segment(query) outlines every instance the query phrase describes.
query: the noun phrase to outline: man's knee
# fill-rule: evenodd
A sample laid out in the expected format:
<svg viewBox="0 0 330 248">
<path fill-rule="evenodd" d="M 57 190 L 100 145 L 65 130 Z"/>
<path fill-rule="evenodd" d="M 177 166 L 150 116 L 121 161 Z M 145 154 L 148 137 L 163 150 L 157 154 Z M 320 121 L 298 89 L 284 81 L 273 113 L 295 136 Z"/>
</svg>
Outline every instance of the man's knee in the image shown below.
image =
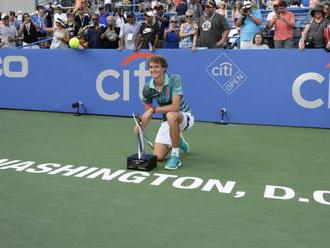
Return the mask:
<svg viewBox="0 0 330 248">
<path fill-rule="evenodd" d="M 179 118 L 178 119 L 178 114 L 175 112 L 168 112 L 166 115 L 166 116 L 168 123 L 177 123 Z"/>
</svg>

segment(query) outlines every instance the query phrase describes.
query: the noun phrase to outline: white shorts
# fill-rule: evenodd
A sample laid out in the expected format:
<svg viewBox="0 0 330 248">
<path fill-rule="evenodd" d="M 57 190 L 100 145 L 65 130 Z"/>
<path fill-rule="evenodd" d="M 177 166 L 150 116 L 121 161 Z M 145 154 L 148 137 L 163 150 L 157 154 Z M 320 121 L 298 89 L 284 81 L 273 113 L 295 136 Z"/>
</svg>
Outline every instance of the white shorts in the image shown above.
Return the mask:
<svg viewBox="0 0 330 248">
<path fill-rule="evenodd" d="M 171 138 L 170 137 L 169 126 L 167 121 L 163 121 L 158 131 L 155 141 L 155 143 L 164 144 L 169 145 L 167 146 L 172 146 Z M 185 131 L 191 128 L 194 124 L 194 117 L 190 114 L 192 113 L 185 112 L 181 112 L 182 116 L 183 114 L 183 119 L 179 126 L 180 130 L 181 131 Z"/>
</svg>

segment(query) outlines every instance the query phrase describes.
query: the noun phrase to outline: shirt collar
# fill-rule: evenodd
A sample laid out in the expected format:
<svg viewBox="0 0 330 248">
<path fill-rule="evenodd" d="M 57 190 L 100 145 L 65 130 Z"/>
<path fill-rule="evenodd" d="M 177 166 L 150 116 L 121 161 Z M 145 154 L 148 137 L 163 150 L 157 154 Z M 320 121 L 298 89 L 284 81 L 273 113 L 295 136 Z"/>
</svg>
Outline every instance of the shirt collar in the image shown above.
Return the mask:
<svg viewBox="0 0 330 248">
<path fill-rule="evenodd" d="M 168 75 L 168 74 L 165 73 L 164 76 L 164 86 L 165 86 L 169 85 L 170 79 Z M 151 88 L 155 89 L 154 80 L 155 79 L 151 79 L 149 84 L 149 88 Z"/>
</svg>

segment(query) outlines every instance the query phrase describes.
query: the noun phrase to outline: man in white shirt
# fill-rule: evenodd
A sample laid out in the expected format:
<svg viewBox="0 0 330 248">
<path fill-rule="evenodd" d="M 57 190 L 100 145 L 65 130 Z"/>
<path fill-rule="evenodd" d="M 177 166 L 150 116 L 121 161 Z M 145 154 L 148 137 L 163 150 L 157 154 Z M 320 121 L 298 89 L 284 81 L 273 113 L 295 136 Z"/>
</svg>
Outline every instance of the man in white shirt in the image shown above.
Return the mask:
<svg viewBox="0 0 330 248">
<path fill-rule="evenodd" d="M 67 22 L 67 14 L 65 13 L 63 13 L 63 7 L 61 5 L 57 5 L 56 8 L 56 13 L 54 15 L 54 26 L 55 24 L 55 23 L 57 20 L 59 18 L 65 22 Z"/>
<path fill-rule="evenodd" d="M 10 18 L 8 14 L 2 14 L 1 19 L 3 20 L 3 24 L 4 25 L 0 26 L 0 47 L 3 48 L 15 48 L 16 46 L 16 42 L 18 39 L 18 32 L 15 26 L 11 25 L 10 24 Z"/>
<path fill-rule="evenodd" d="M 136 21 L 134 13 L 128 13 L 127 15 L 128 23 L 124 24 L 120 30 L 120 35 L 119 33 L 120 41 L 118 49 L 118 50 L 129 49 L 137 50 L 137 38 L 139 30 L 141 25 L 138 23 Z"/>
</svg>

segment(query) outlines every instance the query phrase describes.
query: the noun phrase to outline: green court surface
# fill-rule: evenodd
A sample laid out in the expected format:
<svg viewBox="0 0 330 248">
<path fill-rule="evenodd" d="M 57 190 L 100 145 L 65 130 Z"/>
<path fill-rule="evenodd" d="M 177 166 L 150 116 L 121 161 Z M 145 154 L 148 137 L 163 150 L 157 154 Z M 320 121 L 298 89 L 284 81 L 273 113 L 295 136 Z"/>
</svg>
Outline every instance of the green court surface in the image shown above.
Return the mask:
<svg viewBox="0 0 330 248">
<path fill-rule="evenodd" d="M 191 248 L 224 247 L 263 247 L 325 248 L 330 246 L 330 163 L 330 131 L 325 129 L 238 125 L 221 126 L 211 123 L 197 123 L 185 136 L 191 147 L 191 154 L 181 154 L 183 165 L 177 171 L 165 171 L 163 163 L 159 163 L 157 168 L 144 175 L 131 175 L 126 169 L 126 157 L 136 151 L 135 137 L 132 132 L 133 118 L 98 116 L 86 116 L 76 117 L 71 114 L 0 110 L 0 248 L 28 247 L 41 248 L 142 247 L 187 247 Z M 73 169 L 84 165 L 88 169 L 92 167 L 111 169 L 112 180 L 101 177 L 106 174 L 90 178 L 63 171 L 55 174 L 56 168 L 71 164 Z M 46 173 L 31 173 L 43 163 L 58 164 Z M 160 122 L 155 119 L 146 133 L 153 138 Z M 4 165 L 6 159 L 16 166 Z M 34 161 L 25 169 L 26 161 Z M 212 182 L 218 182 L 217 186 L 209 187 Z M 161 175 L 167 179 L 160 183 Z M 25 163 L 19 165 L 15 159 Z"/>
</svg>

